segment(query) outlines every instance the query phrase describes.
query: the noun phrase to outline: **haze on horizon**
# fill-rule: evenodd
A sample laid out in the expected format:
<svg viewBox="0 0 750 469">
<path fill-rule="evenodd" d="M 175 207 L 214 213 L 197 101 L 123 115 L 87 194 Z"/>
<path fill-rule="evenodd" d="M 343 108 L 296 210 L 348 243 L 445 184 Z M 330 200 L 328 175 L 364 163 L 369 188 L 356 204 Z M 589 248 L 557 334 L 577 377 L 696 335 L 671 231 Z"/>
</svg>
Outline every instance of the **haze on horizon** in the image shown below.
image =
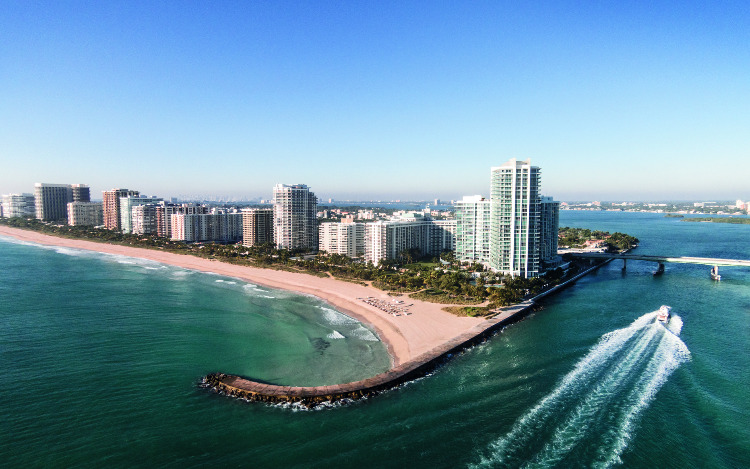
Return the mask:
<svg viewBox="0 0 750 469">
<path fill-rule="evenodd" d="M 637 4 L 580 4 L 556 1 L 531 5 L 482 2 L 469 4 L 288 2 L 223 5 L 195 3 L 97 2 L 10 2 L 0 18 L 0 124 L 0 193 L 32 191 L 34 182 L 89 184 L 96 199 L 105 188 L 124 187 L 165 197 L 183 194 L 217 194 L 270 198 L 275 183 L 305 183 L 323 199 L 454 199 L 473 194 L 488 195 L 490 168 L 516 157 L 542 167 L 542 192 L 559 200 L 749 200 L 750 56 L 750 10 L 744 2 Z"/>
</svg>

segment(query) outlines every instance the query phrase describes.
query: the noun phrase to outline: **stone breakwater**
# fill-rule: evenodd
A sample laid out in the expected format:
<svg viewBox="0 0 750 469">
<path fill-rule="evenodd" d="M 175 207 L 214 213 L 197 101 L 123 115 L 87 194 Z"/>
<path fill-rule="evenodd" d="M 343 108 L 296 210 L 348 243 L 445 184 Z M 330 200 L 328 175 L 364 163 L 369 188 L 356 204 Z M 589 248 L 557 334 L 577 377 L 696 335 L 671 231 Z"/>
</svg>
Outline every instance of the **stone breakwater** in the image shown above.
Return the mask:
<svg viewBox="0 0 750 469">
<path fill-rule="evenodd" d="M 496 315 L 461 335 L 408 362 L 402 364 L 386 372 L 364 380 L 337 385 L 309 387 L 282 386 L 259 382 L 233 375 L 221 373 L 211 373 L 203 378 L 201 385 L 223 395 L 250 401 L 263 402 L 275 404 L 286 403 L 309 407 L 313 407 L 327 403 L 346 402 L 366 397 L 370 397 L 426 375 L 453 355 L 481 342 L 507 325 L 521 319 L 533 308 L 536 300 L 559 291 L 571 285 L 578 279 L 608 263 L 608 261 L 596 265 L 582 272 L 565 282 L 530 300 L 499 310 Z"/>
<path fill-rule="evenodd" d="M 344 402 L 372 396 L 391 389 L 424 376 L 439 366 L 444 360 L 461 351 L 484 340 L 490 335 L 510 323 L 519 319 L 532 308 L 534 302 L 528 301 L 502 311 L 495 317 L 484 322 L 469 331 L 418 357 L 386 372 L 364 380 L 337 385 L 310 387 L 297 387 L 276 385 L 259 382 L 233 375 L 221 373 L 212 373 L 203 378 L 202 385 L 224 395 L 251 401 L 274 403 L 291 403 L 307 407 L 314 407 L 325 403 Z"/>
</svg>

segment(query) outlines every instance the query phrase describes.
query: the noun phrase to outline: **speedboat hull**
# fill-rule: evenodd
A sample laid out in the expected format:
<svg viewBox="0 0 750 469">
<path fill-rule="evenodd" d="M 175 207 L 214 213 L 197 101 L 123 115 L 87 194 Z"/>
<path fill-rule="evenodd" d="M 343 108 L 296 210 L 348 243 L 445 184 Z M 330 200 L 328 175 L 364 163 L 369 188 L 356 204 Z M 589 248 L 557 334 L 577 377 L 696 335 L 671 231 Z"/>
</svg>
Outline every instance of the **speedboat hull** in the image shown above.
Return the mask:
<svg viewBox="0 0 750 469">
<path fill-rule="evenodd" d="M 662 305 L 664 306 L 661 306 L 657 314 L 657 321 L 664 323 L 668 322 L 671 315 L 671 307 L 666 305 Z"/>
</svg>

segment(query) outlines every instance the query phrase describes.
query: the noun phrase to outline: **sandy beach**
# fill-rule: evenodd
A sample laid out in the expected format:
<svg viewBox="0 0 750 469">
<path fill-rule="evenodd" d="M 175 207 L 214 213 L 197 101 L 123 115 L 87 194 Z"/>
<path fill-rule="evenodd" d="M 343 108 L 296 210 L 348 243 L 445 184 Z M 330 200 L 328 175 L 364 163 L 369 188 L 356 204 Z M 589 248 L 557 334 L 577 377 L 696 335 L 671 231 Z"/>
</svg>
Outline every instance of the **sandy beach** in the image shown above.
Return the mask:
<svg viewBox="0 0 750 469">
<path fill-rule="evenodd" d="M 393 366 L 398 366 L 458 336 L 483 322 L 481 318 L 457 317 L 441 310 L 442 305 L 415 300 L 404 296 L 395 298 L 413 306 L 408 307 L 409 315 L 394 316 L 360 299 L 369 297 L 391 303 L 394 298 L 381 290 L 348 282 L 298 273 L 234 265 L 188 255 L 177 254 L 148 249 L 50 236 L 32 231 L 0 226 L 0 235 L 34 243 L 59 246 L 146 259 L 175 266 L 232 277 L 269 287 L 282 289 L 316 296 L 326 301 L 339 310 L 372 327 L 386 346 L 393 359 Z"/>
</svg>

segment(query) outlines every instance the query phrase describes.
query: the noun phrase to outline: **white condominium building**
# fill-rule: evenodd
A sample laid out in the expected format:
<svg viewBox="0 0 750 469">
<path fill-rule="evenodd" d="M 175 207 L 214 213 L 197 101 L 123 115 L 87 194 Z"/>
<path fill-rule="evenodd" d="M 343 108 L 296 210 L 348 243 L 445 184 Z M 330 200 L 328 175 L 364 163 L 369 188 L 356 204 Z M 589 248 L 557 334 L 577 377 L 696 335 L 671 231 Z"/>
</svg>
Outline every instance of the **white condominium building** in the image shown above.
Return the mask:
<svg viewBox="0 0 750 469">
<path fill-rule="evenodd" d="M 539 189 L 541 181 L 540 168 L 531 165 L 530 160 L 522 161 L 512 159 L 502 165 L 491 169 L 490 208 L 491 224 L 490 247 L 490 268 L 501 273 L 524 277 L 534 277 L 540 274 L 540 202 Z"/>
<path fill-rule="evenodd" d="M 363 256 L 365 252 L 365 223 L 360 223 L 349 222 L 347 223 L 321 223 L 319 229 L 319 250 L 327 252 L 331 254 L 339 254 L 354 258 Z"/>
<path fill-rule="evenodd" d="M 243 213 L 233 213 L 217 212 L 219 213 L 201 214 L 173 214 L 171 217 L 171 230 L 172 234 L 171 239 L 189 242 L 203 242 L 210 241 L 230 243 L 236 242 L 242 240 L 243 230 Z"/>
<path fill-rule="evenodd" d="M 92 202 L 70 202 L 67 206 L 68 215 L 67 219 L 70 226 L 99 226 L 103 224 L 103 207 L 102 203 Z"/>
<path fill-rule="evenodd" d="M 489 264 L 490 256 L 490 219 L 490 201 L 479 195 L 465 196 L 462 200 L 455 203 L 456 223 L 456 258 L 461 262 Z"/>
<path fill-rule="evenodd" d="M 273 188 L 274 198 L 274 238 L 277 249 L 307 249 L 314 250 L 318 248 L 317 198 L 314 193 L 309 190 L 308 186 L 301 184 L 294 185 L 278 184 Z"/>
<path fill-rule="evenodd" d="M 151 203 L 150 204 L 136 205 L 131 207 L 131 223 L 132 233 L 141 235 L 148 234 L 158 234 L 158 224 L 157 213 L 159 204 Z"/>
<path fill-rule="evenodd" d="M 273 235 L 273 209 L 269 208 L 255 208 L 251 209 L 242 209 L 243 219 L 243 245 L 249 246 L 265 244 L 274 242 Z"/>
<path fill-rule="evenodd" d="M 18 217 L 35 216 L 35 198 L 34 194 L 26 193 L 21 194 L 8 194 L 2 195 L 2 216 L 6 218 Z"/>
<path fill-rule="evenodd" d="M 365 259 L 377 266 L 382 259 L 396 259 L 404 250 L 417 249 L 421 255 L 438 255 L 445 250 L 454 250 L 456 226 L 456 220 L 435 220 L 420 217 L 411 214 L 399 219 L 388 221 L 378 221 L 365 224 Z"/>
<path fill-rule="evenodd" d="M 36 218 L 43 221 L 67 221 L 67 204 L 73 201 L 73 191 L 71 185 L 67 184 L 57 184 L 35 183 L 35 208 Z"/>
</svg>

